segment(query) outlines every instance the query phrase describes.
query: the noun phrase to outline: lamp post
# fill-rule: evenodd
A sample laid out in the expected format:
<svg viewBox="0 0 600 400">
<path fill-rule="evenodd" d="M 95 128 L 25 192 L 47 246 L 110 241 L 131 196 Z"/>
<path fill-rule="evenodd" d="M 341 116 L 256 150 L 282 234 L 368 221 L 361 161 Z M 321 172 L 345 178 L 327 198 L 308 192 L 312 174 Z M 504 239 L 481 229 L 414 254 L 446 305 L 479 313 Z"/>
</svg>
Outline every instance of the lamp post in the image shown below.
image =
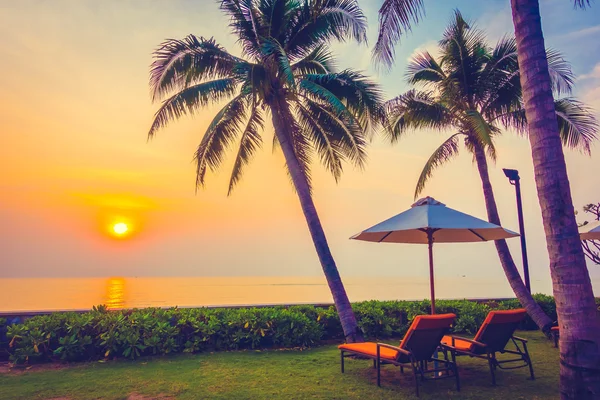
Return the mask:
<svg viewBox="0 0 600 400">
<path fill-rule="evenodd" d="M 528 262 L 526 244 L 526 240 L 524 226 L 522 205 L 520 185 L 520 179 L 519 175 L 518 170 L 510 169 L 503 169 L 505 176 L 508 178 L 511 185 L 515 186 L 518 216 L 521 243 L 525 285 L 528 291 L 531 293 L 531 288 L 530 284 Z"/>
</svg>

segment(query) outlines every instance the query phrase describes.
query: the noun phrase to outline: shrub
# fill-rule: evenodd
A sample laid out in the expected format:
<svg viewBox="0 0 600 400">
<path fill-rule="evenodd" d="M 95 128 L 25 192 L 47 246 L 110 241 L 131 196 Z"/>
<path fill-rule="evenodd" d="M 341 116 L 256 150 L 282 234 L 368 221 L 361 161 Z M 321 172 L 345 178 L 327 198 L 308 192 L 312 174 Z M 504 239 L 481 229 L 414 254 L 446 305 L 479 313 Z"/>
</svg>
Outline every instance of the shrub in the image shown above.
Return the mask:
<svg viewBox="0 0 600 400">
<path fill-rule="evenodd" d="M 122 357 L 133 359 L 146 355 L 160 355 L 179 352 L 193 353 L 206 350 L 221 350 L 309 346 L 319 341 L 322 335 L 322 327 L 318 324 L 316 309 L 311 319 L 302 311 L 281 307 L 234 309 L 162 309 L 152 308 L 117 311 L 108 311 L 101 306 L 86 313 L 58 313 L 34 317 L 22 323 L 9 326 L 7 334 L 11 359 L 18 364 L 54 360 L 75 361 Z"/>
<path fill-rule="evenodd" d="M 311 346 L 325 340 L 343 341 L 344 334 L 334 306 L 327 307 L 301 306 L 227 309 L 223 308 L 164 309 L 154 308 L 108 311 L 105 306 L 98 306 L 85 313 L 56 313 L 33 317 L 21 323 L 6 326 L 6 321 L 0 318 L 0 350 L 9 351 L 11 360 L 18 364 L 56 360 L 73 361 L 120 358 L 134 359 L 141 356 L 208 351 Z M 430 314 L 430 301 L 366 301 L 353 304 L 358 324 L 367 339 L 402 337 L 416 315 Z M 436 302 L 436 312 L 441 313 L 455 313 L 457 317 L 454 327 L 454 332 L 474 334 L 490 310 L 520 308 L 520 303 L 515 299 L 485 303 L 465 300 L 440 300 Z M 556 319 L 556 308 L 552 296 L 536 294 L 534 298 L 551 319 Z M 535 325 L 528 316 L 521 328 L 536 329 Z"/>
</svg>

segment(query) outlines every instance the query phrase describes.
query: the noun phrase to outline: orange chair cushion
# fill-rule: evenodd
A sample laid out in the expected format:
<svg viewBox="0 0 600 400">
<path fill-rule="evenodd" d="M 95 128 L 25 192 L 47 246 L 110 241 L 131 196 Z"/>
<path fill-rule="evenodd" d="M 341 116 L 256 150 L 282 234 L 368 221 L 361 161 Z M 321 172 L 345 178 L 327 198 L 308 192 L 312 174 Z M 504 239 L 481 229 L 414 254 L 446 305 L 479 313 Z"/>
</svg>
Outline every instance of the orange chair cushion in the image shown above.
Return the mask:
<svg viewBox="0 0 600 400">
<path fill-rule="evenodd" d="M 403 339 L 400 344 L 399 347 L 404 349 L 406 344 L 414 332 L 419 330 L 426 329 L 445 328 L 449 328 L 454 320 L 456 319 L 456 314 L 450 313 L 445 314 L 425 315 L 419 315 L 415 317 Z"/>
<path fill-rule="evenodd" d="M 559 331 L 559 327 L 557 326 L 553 326 L 555 327 L 551 327 L 551 331 Z"/>
<path fill-rule="evenodd" d="M 519 322 L 525 317 L 526 313 L 526 309 L 516 309 L 512 310 L 502 310 L 490 311 L 487 316 L 474 338 L 475 341 L 480 341 L 480 339 L 489 325 L 498 324 Z"/>
<path fill-rule="evenodd" d="M 344 344 L 337 347 L 341 350 L 344 350 L 375 357 L 377 356 L 377 347 L 376 343 L 372 342 L 363 342 L 365 343 L 360 343 Z M 381 359 L 397 360 L 398 352 L 388 348 L 382 347 L 380 349 L 380 355 Z"/>
<path fill-rule="evenodd" d="M 471 352 L 474 345 L 474 344 L 464 340 L 459 339 L 455 339 L 454 342 L 454 347 L 458 350 Z M 453 345 L 452 338 L 451 336 L 444 336 L 441 342 L 446 345 L 451 346 Z"/>
</svg>

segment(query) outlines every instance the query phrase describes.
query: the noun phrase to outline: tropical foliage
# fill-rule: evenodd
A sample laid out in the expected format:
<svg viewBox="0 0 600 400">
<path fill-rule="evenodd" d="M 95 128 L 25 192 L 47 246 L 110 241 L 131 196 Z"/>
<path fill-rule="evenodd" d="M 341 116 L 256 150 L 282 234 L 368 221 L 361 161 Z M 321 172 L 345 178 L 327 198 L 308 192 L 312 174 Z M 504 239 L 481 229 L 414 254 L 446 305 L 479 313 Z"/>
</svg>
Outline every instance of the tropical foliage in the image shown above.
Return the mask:
<svg viewBox="0 0 600 400">
<path fill-rule="evenodd" d="M 159 309 L 155 308 L 114 311 L 99 306 L 86 313 L 57 313 L 34 317 L 6 327 L 8 342 L 2 346 L 10 355 L 12 361 L 19 364 L 57 360 L 70 361 L 122 358 L 134 359 L 141 356 L 245 349 L 308 347 L 331 340 L 342 341 L 344 336 L 339 317 L 334 307 L 325 308 L 306 306 L 223 309 Z M 402 337 L 415 316 L 430 313 L 430 301 L 370 301 L 353 304 L 359 325 L 365 336 L 371 338 Z M 474 334 L 491 309 L 511 309 L 521 307 L 517 300 L 478 302 L 466 300 L 438 300 L 435 306 L 440 313 L 452 312 L 458 315 L 453 331 Z M 555 301 L 550 296 L 535 295 L 536 301 L 556 320 Z M 522 328 L 535 330 L 535 324 L 529 320 L 524 322 Z"/>
<path fill-rule="evenodd" d="M 224 105 L 210 123 L 195 154 L 197 169 L 197 184 L 203 187 L 207 170 L 216 170 L 221 166 L 226 150 L 236 145 L 238 149 L 230 181 L 230 193 L 241 179 L 244 168 L 262 145 L 266 118 L 276 101 L 284 101 L 292 115 L 289 138 L 306 177 L 310 177 L 310 162 L 314 153 L 336 180 L 340 177 L 344 160 L 361 167 L 365 160 L 365 133 L 380 116 L 381 93 L 376 85 L 359 72 L 348 69 L 339 71 L 335 68 L 335 61 L 327 45 L 331 40 L 353 39 L 362 42 L 366 40 L 366 20 L 356 2 L 347 0 L 303 1 L 276 0 L 272 1 L 226 0 L 221 2 L 221 8 L 231 19 L 230 27 L 242 46 L 244 58 L 234 56 L 212 39 L 190 35 L 182 40 L 166 40 L 154 53 L 150 82 L 154 100 L 165 98 L 156 114 L 148 135 L 152 137 L 170 122 L 184 115 L 196 113 L 199 109 L 213 103 Z M 272 139 L 277 146 L 279 139 L 277 135 Z"/>
<path fill-rule="evenodd" d="M 521 89 L 516 43 L 513 37 L 504 37 L 492 48 L 486 42 L 484 32 L 472 27 L 457 10 L 439 45 L 440 56 L 436 59 L 428 52 L 423 52 L 410 59 L 406 75 L 407 82 L 419 88 L 411 90 L 387 102 L 390 141 L 395 142 L 407 132 L 415 130 L 430 129 L 453 132 L 450 136 L 435 150 L 426 163 L 416 185 L 415 198 L 421 193 L 435 169 L 443 165 L 458 154 L 462 138 L 466 149 L 475 156 L 476 149 L 484 149 L 491 160 L 496 158 L 494 139 L 506 129 L 512 129 L 521 134 L 527 135 L 527 124 Z M 555 109 L 562 139 L 565 146 L 578 149 L 589 155 L 591 143 L 597 138 L 598 125 L 591 111 L 579 101 L 568 97 L 555 100 Z M 548 62 L 554 90 L 557 95 L 570 94 L 574 78 L 569 65 L 558 52 L 548 51 Z"/>
<path fill-rule="evenodd" d="M 585 254 L 587 258 L 595 264 L 600 265 L 600 240 L 586 240 L 582 242 L 582 246 Z M 593 217 L 592 221 L 600 221 L 600 203 L 596 204 L 588 204 L 583 207 L 584 213 L 589 214 Z M 588 224 L 587 220 L 580 225 L 584 226 Z"/>
<path fill-rule="evenodd" d="M 287 170 L 300 201 L 311 235 L 349 341 L 360 340 L 350 305 L 311 196 L 311 161 L 316 157 L 337 181 L 342 174 L 344 161 L 361 168 L 366 158 L 366 133 L 382 120 L 382 96 L 378 87 L 361 73 L 350 69 L 337 70 L 328 45 L 331 41 L 353 40 L 359 42 L 366 42 L 366 19 L 355 0 L 224 0 L 220 2 L 222 11 L 230 18 L 230 28 L 242 49 L 242 57 L 231 54 L 214 40 L 190 35 L 182 40 L 167 40 L 155 51 L 151 71 L 150 84 L 154 100 L 164 99 L 156 114 L 148 135 L 152 137 L 170 122 L 210 104 L 222 106 L 210 123 L 195 153 L 197 186 L 204 186 L 207 170 L 215 171 L 221 166 L 227 150 L 237 148 L 229 185 L 229 194 L 239 182 L 247 165 L 264 142 L 264 134 L 269 114 L 274 128 L 273 146 L 281 149 L 285 158 Z"/>
</svg>

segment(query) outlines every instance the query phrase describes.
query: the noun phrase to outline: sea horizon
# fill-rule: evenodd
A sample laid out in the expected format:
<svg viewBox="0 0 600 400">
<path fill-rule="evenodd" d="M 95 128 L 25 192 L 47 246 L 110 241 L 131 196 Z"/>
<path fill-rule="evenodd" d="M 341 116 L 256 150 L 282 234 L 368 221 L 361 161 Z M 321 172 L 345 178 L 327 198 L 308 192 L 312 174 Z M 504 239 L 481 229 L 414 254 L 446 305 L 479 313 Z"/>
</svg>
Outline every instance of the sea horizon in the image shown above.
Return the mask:
<svg viewBox="0 0 600 400">
<path fill-rule="evenodd" d="M 332 304 L 333 300 L 324 276 L 255 276 L 219 277 L 209 276 L 163 277 L 158 276 L 132 277 L 121 276 L 117 277 L 96 277 L 0 278 L 0 312 L 6 313 L 84 310 L 103 304 L 112 309 L 155 307 L 221 307 L 308 304 Z M 399 277 L 367 277 L 347 276 L 343 281 L 351 302 L 371 300 L 422 300 L 429 298 L 429 279 L 425 276 Z M 464 276 L 436 276 L 436 299 L 491 299 L 516 297 L 506 280 Z M 553 294 L 549 278 L 532 280 L 533 293 Z M 600 278 L 591 280 L 596 293 L 600 293 Z"/>
</svg>

